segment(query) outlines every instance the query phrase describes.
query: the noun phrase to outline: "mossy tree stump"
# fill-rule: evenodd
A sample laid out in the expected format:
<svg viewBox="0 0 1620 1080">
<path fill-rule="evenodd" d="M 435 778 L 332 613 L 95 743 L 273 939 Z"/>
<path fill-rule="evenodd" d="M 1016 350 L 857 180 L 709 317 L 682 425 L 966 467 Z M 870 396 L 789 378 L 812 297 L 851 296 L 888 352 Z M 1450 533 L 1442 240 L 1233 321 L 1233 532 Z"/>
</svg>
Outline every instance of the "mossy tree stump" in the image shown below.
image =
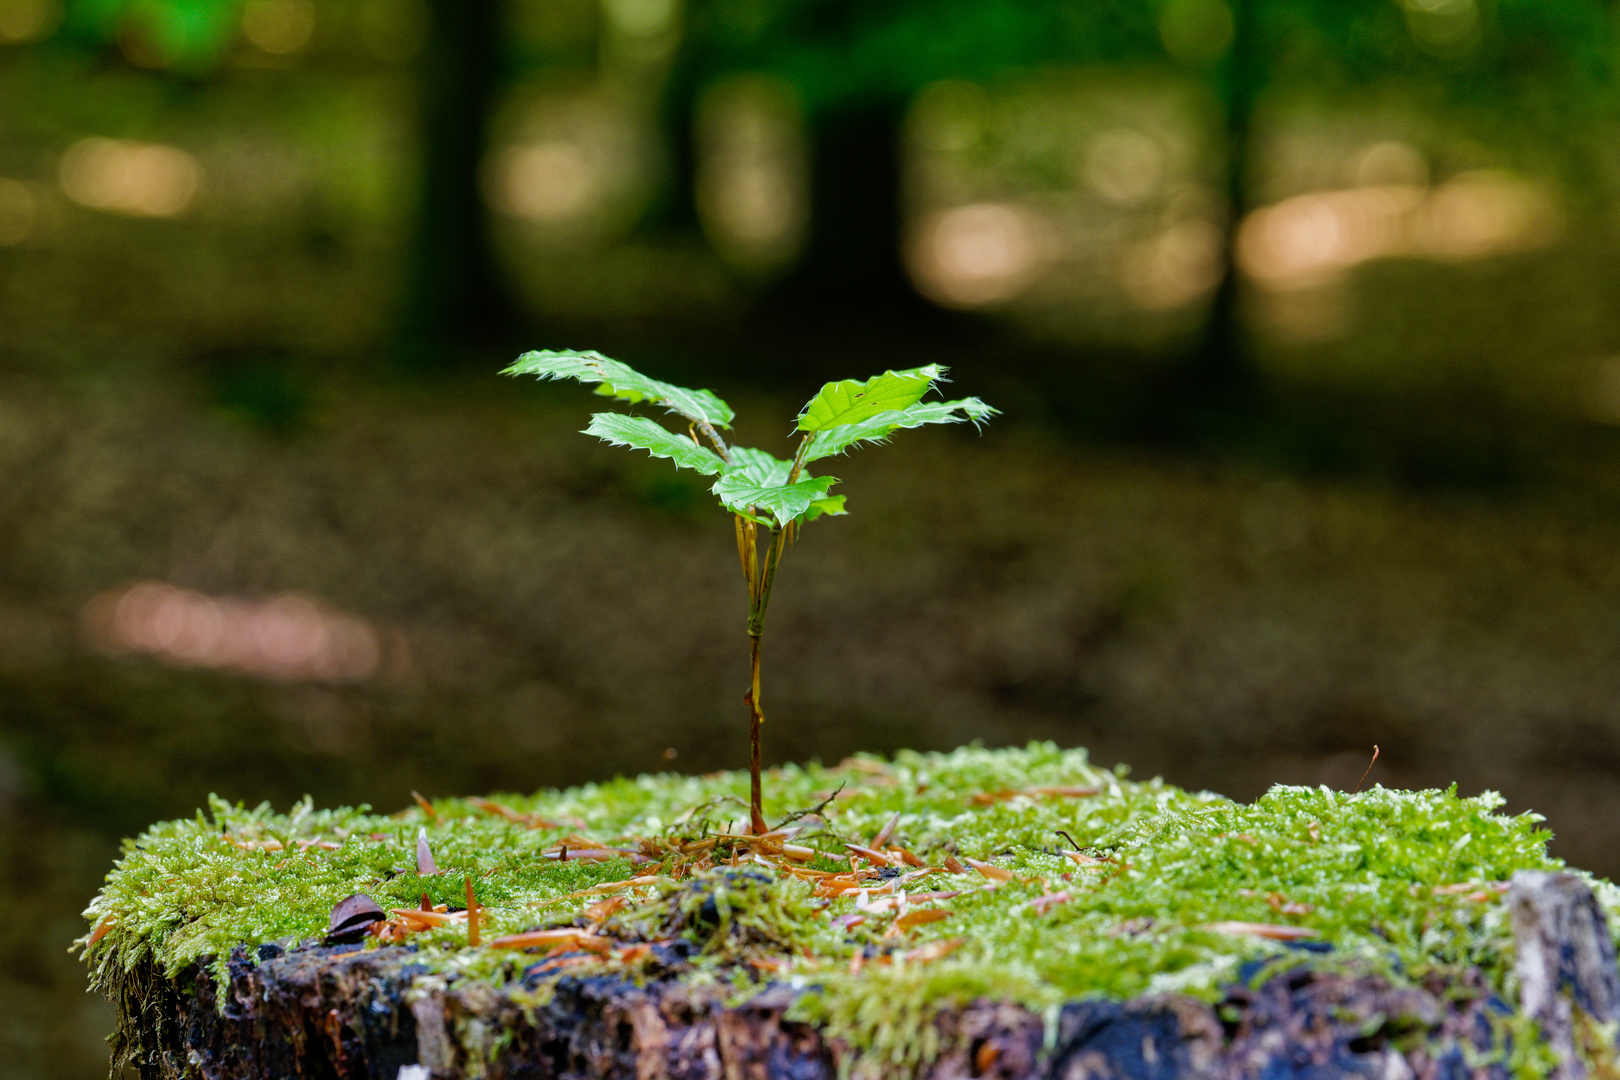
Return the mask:
<svg viewBox="0 0 1620 1080">
<path fill-rule="evenodd" d="M 1533 816 L 1501 817 L 1492 798 L 1458 799 L 1454 793 L 1278 789 L 1249 807 L 1090 767 L 1081 753 L 1038 746 L 783 770 L 772 781 L 800 805 L 820 808 L 798 835 L 751 839 L 728 830 L 741 777 L 648 778 L 500 802 L 444 800 L 389 817 L 300 806 L 287 816 L 215 804 L 212 817 L 160 825 L 132 844 L 90 911 L 86 950 L 96 984 L 119 1009 L 115 1056 L 151 1078 L 331 1077 L 436 1080 L 465 1077 L 812 1078 L 846 1075 L 1037 1078 L 1323 1077 L 1462 1078 L 1549 1075 L 1568 1080 L 1613 1068 L 1620 996 L 1610 924 L 1617 891 L 1548 860 Z M 332 908 L 362 887 L 379 902 L 372 917 L 339 925 Z M 472 910 L 421 913 L 461 894 Z"/>
</svg>

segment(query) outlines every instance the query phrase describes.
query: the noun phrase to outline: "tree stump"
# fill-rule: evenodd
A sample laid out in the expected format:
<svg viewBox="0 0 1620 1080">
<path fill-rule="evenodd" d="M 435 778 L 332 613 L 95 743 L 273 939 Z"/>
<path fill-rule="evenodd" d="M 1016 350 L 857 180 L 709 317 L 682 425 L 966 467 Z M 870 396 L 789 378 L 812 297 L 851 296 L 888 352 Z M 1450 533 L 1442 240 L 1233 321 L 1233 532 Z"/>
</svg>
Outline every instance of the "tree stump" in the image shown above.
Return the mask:
<svg viewBox="0 0 1620 1080">
<path fill-rule="evenodd" d="M 1520 871 L 1513 877 L 1508 896 L 1517 951 L 1515 970 L 1518 976 L 1521 1010 L 1537 1021 L 1558 1060 L 1553 1080 L 1581 1080 L 1587 1073 L 1576 1051 L 1577 1037 L 1586 1021 L 1609 1022 L 1620 1020 L 1620 977 L 1616 968 L 1616 955 L 1606 918 L 1590 888 L 1575 874 Z"/>
<path fill-rule="evenodd" d="M 863 1056 L 787 1014 L 799 991 L 774 985 L 741 1005 L 727 1004 L 725 987 L 688 987 L 671 978 L 638 985 L 613 977 L 563 977 L 543 1005 L 524 1001 L 542 974 L 505 988 L 424 975 L 409 947 L 261 947 L 256 965 L 239 951 L 222 986 L 200 967 L 169 980 L 147 971 L 140 999 L 119 1003 L 136 1027 L 120 1032 L 147 1080 L 311 1078 L 354 1080 L 587 1080 L 834 1080 L 844 1067 L 857 1076 L 896 1076 L 895 1064 Z M 1072 1002 L 1049 1018 L 1006 1002 L 978 1001 L 942 1009 L 935 1020 L 944 1053 L 916 1071 L 931 1080 L 982 1077 L 1003 1080 L 1255 1080 L 1360 1077 L 1370 1080 L 1508 1080 L 1499 1031 L 1513 1010 L 1474 972 L 1423 986 L 1393 986 L 1383 978 L 1314 971 L 1304 953 L 1300 964 L 1253 985 L 1234 984 L 1215 1005 L 1176 995 Z M 1620 983 L 1609 927 L 1589 887 L 1574 873 L 1516 873 L 1510 888 L 1522 1014 L 1538 1023 L 1555 1056 L 1558 1080 L 1586 1077 L 1581 1057 L 1615 1049 L 1593 1044 L 1599 1023 L 1620 1019 Z"/>
</svg>

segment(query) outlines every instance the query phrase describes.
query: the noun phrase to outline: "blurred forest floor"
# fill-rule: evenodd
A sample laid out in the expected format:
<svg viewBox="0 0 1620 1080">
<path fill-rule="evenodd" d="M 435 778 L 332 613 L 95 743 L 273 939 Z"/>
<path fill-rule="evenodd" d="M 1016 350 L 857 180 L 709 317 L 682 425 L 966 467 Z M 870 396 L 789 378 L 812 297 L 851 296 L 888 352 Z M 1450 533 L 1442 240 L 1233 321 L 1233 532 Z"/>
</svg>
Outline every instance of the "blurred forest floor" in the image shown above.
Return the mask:
<svg viewBox="0 0 1620 1080">
<path fill-rule="evenodd" d="M 368 376 L 349 360 L 380 334 L 387 251 L 358 252 L 305 237 L 253 246 L 165 247 L 164 233 L 120 222 L 109 260 L 16 250 L 0 277 L 0 551 L 0 905 L 0 1076 L 99 1076 L 110 1017 L 65 946 L 85 929 L 78 916 L 125 837 L 155 819 L 191 814 L 211 790 L 233 800 L 364 802 L 392 811 L 411 797 L 569 785 L 622 772 L 732 768 L 744 763 L 745 600 L 729 524 L 698 481 L 578 435 L 593 401 L 575 388 L 519 385 L 489 374 L 432 380 Z M 1319 471 L 1252 454 L 1206 455 L 1065 438 L 1043 421 L 1035 395 L 1002 400 L 966 372 L 955 388 L 1010 406 L 986 431 L 913 432 L 835 463 L 852 516 L 811 526 L 783 564 L 765 655 L 766 756 L 776 761 L 1043 739 L 1090 747 L 1098 761 L 1247 799 L 1275 782 L 1354 786 L 1376 742 L 1383 750 L 1368 782 L 1502 790 L 1512 809 L 1545 813 L 1560 856 L 1604 875 L 1620 869 L 1620 526 L 1610 437 L 1602 431 L 1553 448 L 1533 482 L 1404 485 L 1377 471 Z M 366 622 L 382 659 L 367 679 L 273 681 L 108 653 L 89 620 L 95 598 L 138 581 L 159 581 L 214 597 L 302 596 Z M 1534 352 L 1558 310 L 1536 311 L 1570 279 L 1524 263 L 1473 286 Z M 770 449 L 802 398 L 755 397 L 718 385 L 742 416 L 741 439 Z M 1418 427 L 1480 429 L 1505 447 L 1533 437 L 1535 422 L 1457 409 Z M 1487 318 L 1466 332 L 1500 335 Z"/>
</svg>

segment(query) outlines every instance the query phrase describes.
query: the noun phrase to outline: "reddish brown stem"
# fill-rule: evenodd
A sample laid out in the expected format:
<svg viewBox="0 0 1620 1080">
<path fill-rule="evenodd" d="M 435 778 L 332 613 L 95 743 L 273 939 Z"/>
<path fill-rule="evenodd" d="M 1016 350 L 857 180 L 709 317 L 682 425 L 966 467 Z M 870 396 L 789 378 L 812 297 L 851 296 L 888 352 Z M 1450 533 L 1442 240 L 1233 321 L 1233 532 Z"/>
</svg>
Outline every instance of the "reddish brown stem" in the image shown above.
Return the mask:
<svg viewBox="0 0 1620 1080">
<path fill-rule="evenodd" d="M 1359 793 L 1379 755 L 1379 747 L 1375 744 L 1373 747 L 1373 754 L 1368 766 L 1357 785 L 1353 794 Z"/>
<path fill-rule="evenodd" d="M 762 812 L 761 749 L 761 727 L 764 719 L 760 705 L 760 636 L 750 635 L 751 657 L 751 673 L 750 688 L 744 699 L 750 710 L 750 804 L 751 832 L 755 835 L 761 835 L 769 831 Z"/>
</svg>

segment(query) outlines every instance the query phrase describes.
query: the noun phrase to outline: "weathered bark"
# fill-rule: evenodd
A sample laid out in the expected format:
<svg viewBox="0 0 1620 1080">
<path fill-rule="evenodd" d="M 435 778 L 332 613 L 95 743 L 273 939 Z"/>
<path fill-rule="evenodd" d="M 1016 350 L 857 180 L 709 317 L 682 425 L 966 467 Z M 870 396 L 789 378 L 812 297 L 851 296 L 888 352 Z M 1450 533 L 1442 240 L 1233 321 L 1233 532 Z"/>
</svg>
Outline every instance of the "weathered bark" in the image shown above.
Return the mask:
<svg viewBox="0 0 1620 1080">
<path fill-rule="evenodd" d="M 1518 953 L 1516 960 L 1522 1012 L 1537 1020 L 1560 1061 L 1553 1080 L 1581 1080 L 1587 1073 L 1575 1052 L 1578 1022 L 1582 1016 L 1603 1023 L 1620 1020 L 1620 976 L 1616 967 L 1616 955 L 1604 913 L 1584 881 L 1574 874 L 1522 871 L 1514 875 L 1508 895 Z"/>
<path fill-rule="evenodd" d="M 132 980 L 120 1007 L 124 1048 L 146 1080 L 313 1078 L 384 1080 L 450 1080 L 480 1075 L 496 1080 L 833 1080 L 846 1065 L 858 1076 L 891 1076 L 894 1071 L 786 1014 L 798 991 L 774 985 L 741 1006 L 727 1006 L 725 988 L 687 986 L 670 977 L 640 984 L 609 976 L 561 978 L 545 1005 L 526 1004 L 524 994 L 547 977 L 543 961 L 511 988 L 428 977 L 409 948 L 308 947 L 287 952 L 266 945 L 256 966 L 238 954 L 222 988 L 200 967 L 170 981 L 147 974 Z M 944 1009 L 935 1020 L 943 1053 L 920 1073 L 930 1080 L 982 1077 L 1018 1080 L 1249 1080 L 1361 1077 L 1372 1080 L 1506 1080 L 1500 1021 L 1512 1012 L 1473 970 L 1419 987 L 1391 985 L 1383 978 L 1315 972 L 1302 965 L 1255 986 L 1235 985 L 1215 1007 L 1179 995 L 1067 1004 L 1049 1035 L 1043 1016 L 1014 1005 L 985 1001 Z M 1585 1076 L 1575 1052 L 1583 1019 L 1620 1019 L 1620 985 L 1606 922 L 1589 889 L 1574 875 L 1521 873 L 1510 890 L 1525 1014 L 1539 1021 L 1562 1062 L 1560 1078 Z"/>
<path fill-rule="evenodd" d="M 483 1075 L 495 1080 L 614 1078 L 654 1080 L 834 1080 L 844 1059 L 862 1076 L 893 1076 L 883 1062 L 866 1061 L 810 1026 L 784 1017 L 798 992 L 774 986 L 740 1007 L 727 1007 L 723 991 L 658 981 L 642 987 L 611 977 L 563 978 L 548 1004 L 532 1008 L 492 985 L 423 985 L 407 996 L 412 977 L 422 972 L 407 949 L 362 953 L 310 948 L 253 966 L 234 962 L 222 1012 L 211 979 L 194 972 L 191 996 L 177 989 L 155 1005 L 168 1012 L 157 1040 L 148 1032 L 133 1062 L 147 1080 L 337 1077 L 396 1080 L 401 1074 L 437 1080 Z M 1235 989 L 1217 1008 L 1174 994 L 1126 1002 L 1077 1002 L 1062 1009 L 1050 1050 L 1042 1016 L 1014 1005 L 984 1001 L 942 1011 L 936 1021 L 945 1052 L 920 1073 L 931 1080 L 989 1076 L 1006 1080 L 1259 1080 L 1275 1076 L 1402 1078 L 1507 1077 L 1500 1065 L 1467 1072 L 1465 1062 L 1492 1047 L 1491 1013 L 1506 1010 L 1475 982 L 1432 989 L 1392 988 L 1379 979 L 1317 974 L 1302 969 L 1273 978 L 1254 990 Z"/>
</svg>

